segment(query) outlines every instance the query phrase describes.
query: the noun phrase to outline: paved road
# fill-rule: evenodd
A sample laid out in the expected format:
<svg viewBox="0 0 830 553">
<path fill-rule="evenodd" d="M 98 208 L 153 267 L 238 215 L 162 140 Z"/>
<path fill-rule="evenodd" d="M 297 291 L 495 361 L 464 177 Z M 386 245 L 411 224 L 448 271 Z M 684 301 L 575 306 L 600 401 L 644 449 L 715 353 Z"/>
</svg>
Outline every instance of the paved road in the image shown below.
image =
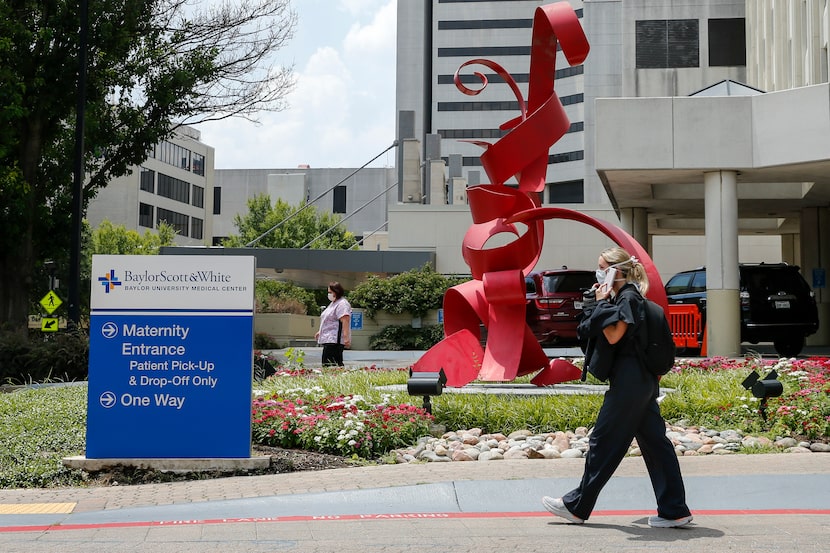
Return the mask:
<svg viewBox="0 0 830 553">
<path fill-rule="evenodd" d="M 582 471 L 582 459 L 531 460 L 380 466 L 262 476 L 117 487 L 46 490 L 0 490 L 0 514 L 0 534 L 0 552 L 39 552 L 142 551 L 163 552 L 248 551 L 360 552 L 517 550 L 522 552 L 579 551 L 696 551 L 825 551 L 830 538 L 830 455 L 814 454 L 716 455 L 680 459 L 695 523 L 687 529 L 649 529 L 645 518 L 654 511 L 654 501 L 641 458 L 626 458 L 601 497 L 594 516 L 584 526 L 573 526 L 548 515 L 539 504 L 542 494 L 560 495 L 575 485 Z M 36 509 L 58 511 L 29 514 Z"/>
</svg>

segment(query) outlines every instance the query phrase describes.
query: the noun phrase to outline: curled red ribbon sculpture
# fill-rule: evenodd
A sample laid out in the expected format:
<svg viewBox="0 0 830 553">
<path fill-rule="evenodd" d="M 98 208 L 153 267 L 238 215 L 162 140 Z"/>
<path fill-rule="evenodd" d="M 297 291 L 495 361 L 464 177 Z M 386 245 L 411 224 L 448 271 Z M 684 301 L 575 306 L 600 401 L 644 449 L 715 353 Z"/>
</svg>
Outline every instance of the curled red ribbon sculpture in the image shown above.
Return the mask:
<svg viewBox="0 0 830 553">
<path fill-rule="evenodd" d="M 461 65 L 455 75 L 455 86 L 466 95 L 478 95 L 488 84 L 485 74 L 475 72 L 483 86 L 472 90 L 461 83 L 459 72 L 469 65 L 482 65 L 496 72 L 510 87 L 519 102 L 520 115 L 499 127 L 510 131 L 496 143 L 469 141 L 485 148 L 480 160 L 492 184 L 469 187 L 468 196 L 473 222 L 463 239 L 462 254 L 474 279 L 448 290 L 444 298 L 444 330 L 446 338 L 425 353 L 413 367 L 413 371 L 445 372 L 448 386 L 459 387 L 475 380 L 506 381 L 538 371 L 532 382 L 537 385 L 548 385 L 580 378 L 581 370 L 562 358 L 550 362 L 525 321 L 526 302 L 524 276 L 534 268 L 541 254 L 544 236 L 544 221 L 548 219 L 568 219 L 594 226 L 641 260 L 651 279 L 661 280 L 649 256 L 633 238 L 619 228 L 572 210 L 540 207 L 539 192 L 544 191 L 549 148 L 568 131 L 570 122 L 554 90 L 555 63 L 558 43 L 570 65 L 580 65 L 588 55 L 589 44 L 573 8 L 566 1 L 538 7 L 534 15 L 527 103 L 512 77 L 496 62 L 476 58 Z M 498 247 L 485 247 L 495 235 L 513 236 L 513 241 Z M 486 348 L 481 348 L 480 324 L 487 328 Z M 518 189 L 503 185 L 514 175 L 518 181 Z M 663 293 L 662 298 L 652 298 L 665 306 L 665 294 L 661 287 L 654 293 Z M 522 234 L 517 224 L 527 227 Z"/>
</svg>

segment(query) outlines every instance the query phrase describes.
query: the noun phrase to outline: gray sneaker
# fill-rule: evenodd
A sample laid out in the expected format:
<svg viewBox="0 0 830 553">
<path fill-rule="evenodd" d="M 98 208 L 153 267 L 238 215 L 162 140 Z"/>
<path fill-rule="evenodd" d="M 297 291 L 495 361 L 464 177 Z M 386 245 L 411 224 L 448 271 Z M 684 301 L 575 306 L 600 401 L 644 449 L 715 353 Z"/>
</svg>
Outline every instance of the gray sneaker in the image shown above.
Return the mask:
<svg viewBox="0 0 830 553">
<path fill-rule="evenodd" d="M 571 513 L 564 504 L 561 498 L 553 498 L 546 496 L 542 498 L 543 506 L 551 513 L 567 520 L 573 524 L 583 524 L 584 520 Z"/>
<path fill-rule="evenodd" d="M 694 516 L 690 515 L 677 519 L 668 519 L 658 516 L 650 516 L 648 519 L 648 526 L 656 528 L 676 528 L 683 527 L 692 522 Z"/>
</svg>

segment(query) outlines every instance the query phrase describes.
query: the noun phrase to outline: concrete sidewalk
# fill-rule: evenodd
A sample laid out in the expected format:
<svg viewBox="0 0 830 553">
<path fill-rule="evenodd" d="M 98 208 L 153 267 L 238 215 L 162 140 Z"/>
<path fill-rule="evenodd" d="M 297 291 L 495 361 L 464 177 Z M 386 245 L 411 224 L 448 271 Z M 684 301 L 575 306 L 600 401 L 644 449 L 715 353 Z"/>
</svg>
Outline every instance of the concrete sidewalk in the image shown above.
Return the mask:
<svg viewBox="0 0 830 553">
<path fill-rule="evenodd" d="M 636 551 L 667 547 L 699 552 L 709 547 L 732 551 L 824 551 L 830 536 L 830 456 L 818 454 L 720 455 L 680 458 L 695 523 L 689 529 L 650 529 L 645 521 L 654 511 L 654 498 L 641 458 L 626 458 L 603 493 L 592 518 L 583 526 L 572 526 L 547 514 L 540 504 L 541 495 L 561 495 L 577 484 L 584 463 L 579 459 L 462 462 L 377 466 L 272 475 L 105 488 L 30 490 L 0 490 L 0 505 L 13 514 L 0 514 L 0 551 L 27 551 L 271 551 L 278 549 L 297 551 L 478 551 L 482 548 L 521 547 L 521 551 Z M 63 512 L 30 514 L 37 506 L 54 505 Z"/>
</svg>

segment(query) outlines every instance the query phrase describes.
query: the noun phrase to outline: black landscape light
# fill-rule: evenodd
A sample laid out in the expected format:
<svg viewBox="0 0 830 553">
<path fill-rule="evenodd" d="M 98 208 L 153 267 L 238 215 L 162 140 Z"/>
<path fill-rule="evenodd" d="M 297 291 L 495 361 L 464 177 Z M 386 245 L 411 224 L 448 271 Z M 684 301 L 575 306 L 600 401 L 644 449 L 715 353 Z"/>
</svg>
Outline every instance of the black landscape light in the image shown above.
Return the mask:
<svg viewBox="0 0 830 553">
<path fill-rule="evenodd" d="M 762 380 L 755 370 L 742 382 L 742 386 L 746 389 L 751 391 L 753 396 L 761 400 L 759 410 L 762 418 L 766 423 L 766 406 L 768 398 L 773 397 L 780 397 L 783 393 L 783 384 L 777 380 L 778 374 L 775 370 L 771 370 Z"/>
<path fill-rule="evenodd" d="M 416 396 L 423 396 L 424 400 L 423 405 L 427 413 L 431 414 L 431 406 L 430 397 L 441 395 L 446 384 L 447 379 L 443 369 L 441 369 L 437 372 L 415 372 L 410 368 L 407 384 L 407 391 L 409 395 Z"/>
</svg>

